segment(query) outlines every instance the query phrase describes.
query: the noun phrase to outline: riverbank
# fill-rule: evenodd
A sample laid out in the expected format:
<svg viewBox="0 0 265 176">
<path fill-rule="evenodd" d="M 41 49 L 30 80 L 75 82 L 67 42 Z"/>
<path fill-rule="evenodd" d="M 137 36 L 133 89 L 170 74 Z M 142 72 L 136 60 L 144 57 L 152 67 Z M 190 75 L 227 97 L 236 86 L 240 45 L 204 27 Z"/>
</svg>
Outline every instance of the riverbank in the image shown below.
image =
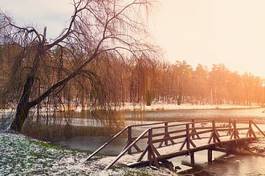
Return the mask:
<svg viewBox="0 0 265 176">
<path fill-rule="evenodd" d="M 124 111 L 161 111 L 180 110 L 224 110 L 229 110 L 246 109 L 250 109 L 261 108 L 261 106 L 255 105 L 248 105 L 250 106 L 240 105 L 222 104 L 218 105 L 204 104 L 205 105 L 191 104 L 183 104 L 179 105 L 175 104 L 157 103 L 152 104 L 149 106 L 147 106 L 143 104 L 139 104 L 125 103 L 124 106 L 118 107 L 117 110 Z"/>
<path fill-rule="evenodd" d="M 160 112 L 167 111 L 188 110 L 243 110 L 252 109 L 263 108 L 262 106 L 258 105 L 248 105 L 250 106 L 244 105 L 221 104 L 216 105 L 214 104 L 184 104 L 178 105 L 175 103 L 154 103 L 149 106 L 148 106 L 144 104 L 136 103 L 138 104 L 132 103 L 124 103 L 123 105 L 119 106 L 113 106 L 112 109 L 119 112 Z M 63 106 L 64 108 L 57 107 L 55 111 L 53 107 L 49 107 L 47 112 L 47 108 L 43 107 L 39 109 L 39 113 L 50 114 L 51 112 L 51 115 L 54 111 L 61 112 L 68 112 L 66 111 L 75 112 L 90 111 L 89 107 L 86 107 L 82 108 L 81 106 L 71 105 L 69 111 L 67 105 Z M 4 109 L 0 109 L 0 116 L 4 116 L 6 117 L 13 113 L 15 113 L 15 108 L 8 108 Z M 32 113 L 37 111 L 36 107 L 31 109 Z"/>
<path fill-rule="evenodd" d="M 69 175 L 80 175 L 103 176 L 113 175 L 114 176 L 131 176 L 135 175 L 144 176 L 160 175 L 165 176 L 170 175 L 174 176 L 175 174 L 165 169 L 154 170 L 149 168 L 132 169 L 130 168 L 119 166 L 108 170 L 104 170 L 104 168 L 112 158 L 106 157 L 98 157 L 91 161 L 85 161 L 89 153 L 84 152 L 80 152 L 63 148 L 43 142 L 29 138 L 25 136 L 21 135 L 6 133 L 0 133 L 0 175 Z"/>
</svg>

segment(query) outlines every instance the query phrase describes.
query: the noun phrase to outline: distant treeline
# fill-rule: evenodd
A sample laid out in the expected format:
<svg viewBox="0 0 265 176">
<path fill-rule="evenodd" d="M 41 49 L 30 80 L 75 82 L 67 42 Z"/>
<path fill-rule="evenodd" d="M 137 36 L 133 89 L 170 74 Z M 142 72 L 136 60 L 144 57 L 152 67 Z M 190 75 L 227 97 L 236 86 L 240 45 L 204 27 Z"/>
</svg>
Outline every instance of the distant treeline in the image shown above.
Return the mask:
<svg viewBox="0 0 265 176">
<path fill-rule="evenodd" d="M 182 104 L 183 103 L 206 104 L 240 104 L 244 105 L 257 104 L 263 104 L 265 91 L 262 78 L 253 75 L 249 73 L 241 74 L 228 70 L 223 64 L 213 65 L 211 69 L 199 64 L 194 68 L 184 61 L 177 61 L 173 64 L 163 62 L 150 56 L 145 56 L 134 58 L 119 58 L 114 55 L 107 54 L 102 56 L 84 69 L 79 76 L 72 80 L 65 86 L 61 87 L 62 92 L 54 93 L 50 96 L 39 106 L 50 105 L 57 106 L 61 105 L 72 106 L 73 104 L 85 107 L 98 104 L 122 106 L 126 102 L 141 103 L 149 105 L 155 102 L 172 103 Z M 18 55 L 24 48 L 15 44 L 7 44 L 0 47 L 0 93 L 1 107 L 11 106 L 17 103 L 22 90 L 21 89 L 30 65 L 31 60 L 25 60 Z M 42 61 L 42 65 L 37 75 L 37 80 L 34 84 L 33 95 L 38 95 L 42 92 L 47 89 L 47 85 L 59 80 L 78 64 L 83 59 L 73 58 L 71 53 L 67 54 L 67 50 L 58 48 L 52 49 L 45 60 Z"/>
</svg>

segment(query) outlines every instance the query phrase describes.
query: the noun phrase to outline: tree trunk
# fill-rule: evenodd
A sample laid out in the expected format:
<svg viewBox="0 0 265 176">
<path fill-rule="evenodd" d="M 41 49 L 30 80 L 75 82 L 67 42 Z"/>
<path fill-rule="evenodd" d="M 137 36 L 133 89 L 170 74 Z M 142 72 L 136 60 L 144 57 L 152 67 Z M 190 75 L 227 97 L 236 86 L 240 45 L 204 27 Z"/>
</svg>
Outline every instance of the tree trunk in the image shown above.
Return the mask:
<svg viewBox="0 0 265 176">
<path fill-rule="evenodd" d="M 29 112 L 29 108 L 30 109 L 27 103 L 25 102 L 20 102 L 17 107 L 16 111 L 15 118 L 12 123 L 10 127 L 10 131 L 11 130 L 19 132 L 22 130 L 23 125 L 25 121 L 28 116 Z"/>
<path fill-rule="evenodd" d="M 23 126 L 24 122 L 28 116 L 30 108 L 32 107 L 29 102 L 29 99 L 34 82 L 34 77 L 35 72 L 31 72 L 28 76 L 24 85 L 22 94 L 17 106 L 15 117 L 15 118 L 12 123 L 10 127 L 10 131 L 11 130 L 15 131 L 20 132 Z"/>
<path fill-rule="evenodd" d="M 29 99 L 31 91 L 34 81 L 34 77 L 31 75 L 29 75 L 25 83 L 21 97 L 18 103 L 16 111 L 15 118 L 10 127 L 10 131 L 11 130 L 15 131 L 20 132 L 23 126 L 24 122 L 28 116 L 29 112 L 29 110 L 31 107 L 29 103 Z"/>
</svg>

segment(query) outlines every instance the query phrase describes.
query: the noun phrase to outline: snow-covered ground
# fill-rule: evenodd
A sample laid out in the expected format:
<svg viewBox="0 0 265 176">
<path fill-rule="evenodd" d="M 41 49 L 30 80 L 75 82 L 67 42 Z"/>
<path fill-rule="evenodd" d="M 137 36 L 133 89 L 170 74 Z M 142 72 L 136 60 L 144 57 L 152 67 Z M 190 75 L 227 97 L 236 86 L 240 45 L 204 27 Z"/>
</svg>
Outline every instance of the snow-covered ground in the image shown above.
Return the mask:
<svg viewBox="0 0 265 176">
<path fill-rule="evenodd" d="M 51 145 L 50 144 L 31 139 L 22 135 L 13 134 L 7 133 L 0 133 L 0 175 L 85 175 L 98 176 L 117 175 L 126 175 L 130 176 L 139 175 L 145 176 L 150 175 L 160 175 L 164 176 L 171 175 L 177 175 L 165 169 L 155 170 L 149 168 L 133 169 L 126 167 L 118 166 L 108 170 L 103 170 L 109 162 L 113 160 L 113 157 L 97 157 L 90 161 L 84 161 L 88 157 L 88 153 L 74 151 L 65 149 Z"/>
<path fill-rule="evenodd" d="M 179 105 L 175 104 L 157 103 L 150 105 L 152 106 L 148 106 L 141 104 L 139 104 L 125 103 L 125 105 L 118 108 L 120 110 L 125 110 L 129 111 L 138 110 L 152 111 L 167 110 L 196 110 L 201 109 L 199 110 L 207 109 L 205 110 L 216 109 L 243 109 L 254 108 L 258 108 L 261 106 L 251 106 L 233 105 L 228 104 L 214 105 L 205 105 L 187 104 L 183 104 Z"/>
<path fill-rule="evenodd" d="M 178 105 L 175 103 L 168 103 L 156 102 L 158 103 L 154 103 L 149 106 L 140 103 L 134 104 L 136 103 L 124 103 L 123 105 L 119 106 L 113 106 L 112 108 L 116 110 L 125 111 L 154 111 L 175 110 L 204 110 L 219 109 L 223 110 L 228 109 L 243 109 L 258 108 L 262 106 L 254 105 L 248 105 L 250 106 L 242 105 L 238 105 L 224 104 L 216 105 L 206 104 L 202 105 L 194 104 L 184 104 Z M 70 105 L 70 110 L 72 111 L 81 112 L 83 107 L 73 104 Z M 11 108 L 7 109 L 0 109 L 0 114 L 14 112 L 15 110 L 14 108 Z M 62 108 L 59 107 L 55 110 L 59 111 L 67 111 L 68 106 L 60 107 Z M 45 106 L 40 109 L 40 112 L 47 113 L 47 109 Z M 49 110 L 48 112 L 53 113 L 54 109 L 51 105 L 48 109 Z M 84 110 L 89 110 L 89 106 L 83 109 Z M 37 110 L 38 109 L 32 109 L 33 112 Z"/>
<path fill-rule="evenodd" d="M 225 104 L 215 105 L 207 104 L 203 105 L 193 104 L 184 104 L 178 105 L 175 103 L 163 103 L 159 102 L 161 103 L 154 103 L 149 106 L 148 106 L 144 104 L 136 103 L 138 104 L 132 103 L 125 103 L 121 106 L 114 107 L 112 108 L 117 110 L 124 111 L 155 111 L 174 110 L 204 110 L 219 109 L 223 110 L 230 109 L 243 109 L 258 108 L 262 106 L 254 105 L 248 105 L 250 106 L 242 105 L 237 105 Z M 79 106 L 77 106 L 71 109 L 77 112 L 81 112 L 82 110 L 83 109 Z M 89 110 L 87 109 L 85 108 L 85 110 Z"/>
</svg>

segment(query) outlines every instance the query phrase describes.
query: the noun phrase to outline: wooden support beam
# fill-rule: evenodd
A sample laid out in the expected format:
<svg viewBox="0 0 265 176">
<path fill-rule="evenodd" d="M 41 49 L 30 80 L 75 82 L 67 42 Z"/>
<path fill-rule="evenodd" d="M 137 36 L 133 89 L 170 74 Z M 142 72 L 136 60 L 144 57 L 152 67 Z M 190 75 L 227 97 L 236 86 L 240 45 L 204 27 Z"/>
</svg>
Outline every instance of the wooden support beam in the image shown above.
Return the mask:
<svg viewBox="0 0 265 176">
<path fill-rule="evenodd" d="M 212 163 L 213 159 L 212 158 L 212 149 L 208 149 L 208 163 Z"/>
<path fill-rule="evenodd" d="M 186 149 L 189 150 L 190 148 L 190 133 L 189 124 L 186 124 Z"/>
<path fill-rule="evenodd" d="M 195 121 L 196 120 L 192 119 L 192 126 L 191 135 L 192 139 L 196 139 L 195 137 L 196 135 L 197 139 L 201 139 L 200 138 L 200 137 L 198 133 L 197 132 L 195 125 Z"/>
<path fill-rule="evenodd" d="M 210 144 L 213 139 L 213 143 L 219 142 L 220 143 L 221 142 L 219 137 L 220 135 L 219 136 L 218 132 L 216 128 L 215 121 L 212 121 L 212 132 L 209 139 L 208 144 Z"/>
<path fill-rule="evenodd" d="M 113 141 L 118 137 L 125 131 L 129 128 L 127 127 L 123 129 L 113 136 L 106 142 L 95 151 L 91 154 L 89 156 L 86 160 L 89 160 L 90 159 L 99 152 Z"/>
<path fill-rule="evenodd" d="M 225 148 L 219 147 L 215 147 L 211 150 L 216 151 L 226 153 L 227 153 L 227 149 Z"/>
<path fill-rule="evenodd" d="M 137 160 L 137 162 L 142 161 L 143 158 L 147 152 L 149 148 L 148 149 L 148 145 Z"/>
<path fill-rule="evenodd" d="M 171 145 L 175 144 L 175 143 L 171 137 L 170 136 L 168 129 L 168 122 L 165 122 L 164 125 L 164 136 L 162 140 L 161 138 L 161 141 L 159 145 L 159 147 L 162 147 L 164 143 L 166 147 L 167 146 L 170 144 L 168 143 L 170 140 L 171 144 Z M 178 130 L 174 132 L 178 133 L 178 131 L 182 131 L 183 130 Z M 175 133 L 173 132 L 175 131 L 171 132 L 171 133 Z"/>
<path fill-rule="evenodd" d="M 193 166 L 195 165 L 195 161 L 194 152 L 190 152 L 190 158 L 192 167 Z"/>
<path fill-rule="evenodd" d="M 233 123 L 233 131 L 230 137 L 230 139 L 239 139 L 240 137 L 239 138 L 239 133 L 236 126 L 236 120 L 234 120 Z"/>
<path fill-rule="evenodd" d="M 252 123 L 258 130 L 265 138 L 265 133 L 260 129 L 254 121 L 252 121 Z"/>
<path fill-rule="evenodd" d="M 150 165 L 156 165 L 154 166 L 159 167 L 158 160 L 157 161 L 157 156 L 160 156 L 159 152 L 157 151 L 153 145 L 152 140 L 152 135 L 153 131 L 151 127 L 148 131 L 148 138 L 147 145 L 148 143 L 147 150 L 147 154 Z"/>
<path fill-rule="evenodd" d="M 152 129 L 149 129 L 148 132 L 148 143 L 147 141 L 148 147 L 147 145 L 148 149 L 147 151 L 148 159 L 151 163 L 152 157 L 152 149 L 151 151 L 150 146 L 152 143 Z"/>
<path fill-rule="evenodd" d="M 184 147 L 186 144 L 186 149 L 189 150 L 190 149 L 190 145 L 194 146 L 192 147 L 196 147 L 196 146 L 192 140 L 191 141 L 190 132 L 189 124 L 186 124 L 186 132 L 185 137 L 186 135 L 185 139 L 182 144 L 179 150 L 181 151 Z"/>
<path fill-rule="evenodd" d="M 165 137 L 169 137 L 168 130 L 168 122 L 165 122 Z M 165 140 L 165 144 L 167 147 L 168 143 L 168 139 Z"/>
<path fill-rule="evenodd" d="M 127 146 L 129 146 L 131 144 L 132 140 L 132 128 L 130 125 L 128 128 L 128 133 Z M 129 148 L 128 153 L 128 154 L 132 154 L 132 148 Z"/>
<path fill-rule="evenodd" d="M 246 136 L 250 138 L 255 138 L 256 140 L 257 137 L 252 127 L 252 120 L 249 120 L 249 128 L 247 132 Z"/>
<path fill-rule="evenodd" d="M 124 154 L 128 152 L 128 150 L 142 138 L 148 131 L 149 130 L 146 130 L 141 134 L 128 146 L 122 151 L 121 152 L 115 159 L 116 160 L 112 161 L 108 166 L 107 165 L 105 169 L 108 169 L 120 159 Z"/>
<path fill-rule="evenodd" d="M 228 128 L 229 128 L 227 133 L 228 137 L 230 134 L 231 136 L 233 131 L 232 126 L 232 122 L 230 118 L 229 117 Z"/>
</svg>

